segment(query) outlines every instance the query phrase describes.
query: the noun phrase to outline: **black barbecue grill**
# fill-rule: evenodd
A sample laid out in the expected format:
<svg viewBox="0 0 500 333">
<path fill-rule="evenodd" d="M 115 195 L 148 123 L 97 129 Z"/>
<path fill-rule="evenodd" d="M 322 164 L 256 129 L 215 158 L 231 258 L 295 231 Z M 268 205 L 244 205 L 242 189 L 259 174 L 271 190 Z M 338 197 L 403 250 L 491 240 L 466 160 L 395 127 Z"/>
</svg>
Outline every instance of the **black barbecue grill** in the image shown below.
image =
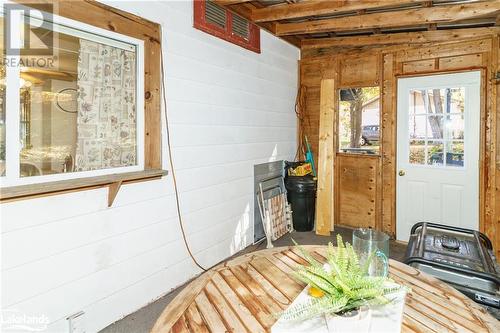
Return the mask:
<svg viewBox="0 0 500 333">
<path fill-rule="evenodd" d="M 425 222 L 419 222 L 412 227 L 405 259 L 405 263 L 448 283 L 478 303 L 500 310 L 500 271 L 493 252 L 491 241 L 483 234 L 477 231 Z"/>
</svg>

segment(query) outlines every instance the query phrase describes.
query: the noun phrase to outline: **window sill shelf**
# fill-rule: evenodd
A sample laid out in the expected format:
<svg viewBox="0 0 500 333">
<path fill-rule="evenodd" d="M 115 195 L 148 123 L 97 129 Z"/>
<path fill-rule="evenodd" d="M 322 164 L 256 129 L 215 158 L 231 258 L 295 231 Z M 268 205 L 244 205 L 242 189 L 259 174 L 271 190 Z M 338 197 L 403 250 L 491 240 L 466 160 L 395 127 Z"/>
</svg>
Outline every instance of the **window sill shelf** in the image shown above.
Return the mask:
<svg viewBox="0 0 500 333">
<path fill-rule="evenodd" d="M 23 185 L 4 188 L 0 189 L 0 203 L 18 200 L 28 199 L 36 197 L 53 195 L 70 192 L 86 190 L 104 187 L 108 187 L 108 206 L 111 206 L 122 184 L 158 179 L 168 174 L 168 171 L 159 169 L 153 169 L 141 171 L 124 173 L 85 178 L 80 178 L 68 180 L 49 182 L 38 184 Z"/>
<path fill-rule="evenodd" d="M 372 154 L 365 153 L 359 152 L 337 152 L 337 156 L 352 156 L 363 157 L 374 158 L 378 158 L 381 156 L 380 153 Z"/>
</svg>

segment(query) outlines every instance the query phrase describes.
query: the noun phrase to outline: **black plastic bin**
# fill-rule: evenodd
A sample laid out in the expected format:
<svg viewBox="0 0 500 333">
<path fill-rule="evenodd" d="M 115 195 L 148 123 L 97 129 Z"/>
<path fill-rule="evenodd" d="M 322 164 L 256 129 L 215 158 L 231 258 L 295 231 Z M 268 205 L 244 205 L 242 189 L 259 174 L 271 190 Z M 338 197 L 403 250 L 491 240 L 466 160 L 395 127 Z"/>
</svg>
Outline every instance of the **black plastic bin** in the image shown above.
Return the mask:
<svg viewBox="0 0 500 333">
<path fill-rule="evenodd" d="M 294 230 L 303 232 L 304 231 L 312 231 L 314 227 L 315 209 L 317 182 L 311 175 L 301 177 L 297 176 L 287 176 L 285 180 L 285 184 L 287 191 L 287 197 L 292 209 L 293 223 Z"/>
</svg>

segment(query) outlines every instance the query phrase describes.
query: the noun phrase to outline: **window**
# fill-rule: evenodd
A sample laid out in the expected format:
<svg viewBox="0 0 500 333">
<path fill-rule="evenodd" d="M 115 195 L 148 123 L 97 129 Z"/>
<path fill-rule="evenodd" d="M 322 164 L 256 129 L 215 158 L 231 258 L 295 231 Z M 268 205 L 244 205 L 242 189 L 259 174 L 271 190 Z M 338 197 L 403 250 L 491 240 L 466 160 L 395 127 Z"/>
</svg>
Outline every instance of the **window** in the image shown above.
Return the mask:
<svg viewBox="0 0 500 333">
<path fill-rule="evenodd" d="M 361 88 L 349 88 L 340 90 L 339 99 L 339 151 L 349 153 L 355 153 L 376 154 L 379 152 L 380 140 L 380 91 L 379 87 L 365 87 Z"/>
<path fill-rule="evenodd" d="M 260 31 L 259 27 L 240 16 L 233 13 L 209 0 L 193 0 L 194 8 L 194 27 L 207 33 L 238 45 L 258 53 L 260 53 Z"/>
<path fill-rule="evenodd" d="M 409 121 L 409 132 L 410 140 L 409 163 L 417 165 L 447 166 L 455 168 L 464 166 L 464 132 L 465 124 L 464 120 L 465 92 L 465 88 L 460 88 L 430 89 L 410 90 Z"/>
<path fill-rule="evenodd" d="M 37 28 L 37 34 L 45 36 L 53 34 L 52 55 L 48 56 L 33 55 L 30 48 L 22 48 L 17 51 L 10 50 L 4 58 L 0 72 L 0 144 L 0 166 L 2 187 L 144 170 L 144 76 L 143 41 L 54 15 L 49 29 L 46 25 Z M 22 25 L 10 27 L 12 36 L 19 36 L 20 41 L 40 18 L 28 16 L 29 11 L 20 12 Z"/>
</svg>

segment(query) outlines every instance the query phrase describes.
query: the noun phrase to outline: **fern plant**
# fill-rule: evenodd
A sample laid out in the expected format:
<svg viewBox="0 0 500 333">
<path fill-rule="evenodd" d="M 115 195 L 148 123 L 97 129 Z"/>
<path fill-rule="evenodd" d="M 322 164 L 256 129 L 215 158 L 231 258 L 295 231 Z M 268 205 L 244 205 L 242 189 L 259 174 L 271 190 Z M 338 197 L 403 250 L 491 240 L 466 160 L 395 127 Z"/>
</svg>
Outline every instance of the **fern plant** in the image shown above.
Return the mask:
<svg viewBox="0 0 500 333">
<path fill-rule="evenodd" d="M 343 243 L 341 235 L 337 235 L 337 250 L 330 242 L 328 245 L 326 266 L 315 259 L 309 252 L 294 241 L 308 265 L 300 265 L 294 274 L 297 278 L 319 291 L 320 297 L 312 297 L 306 302 L 291 306 L 281 314 L 285 320 L 304 320 L 324 314 L 344 312 L 358 308 L 363 305 L 374 306 L 387 304 L 392 301 L 386 296 L 404 288 L 393 283 L 394 287 L 387 287 L 387 282 L 391 280 L 386 277 L 373 277 L 368 275 L 368 268 L 374 257 L 373 253 L 362 266 L 353 248 L 349 243 Z"/>
</svg>

